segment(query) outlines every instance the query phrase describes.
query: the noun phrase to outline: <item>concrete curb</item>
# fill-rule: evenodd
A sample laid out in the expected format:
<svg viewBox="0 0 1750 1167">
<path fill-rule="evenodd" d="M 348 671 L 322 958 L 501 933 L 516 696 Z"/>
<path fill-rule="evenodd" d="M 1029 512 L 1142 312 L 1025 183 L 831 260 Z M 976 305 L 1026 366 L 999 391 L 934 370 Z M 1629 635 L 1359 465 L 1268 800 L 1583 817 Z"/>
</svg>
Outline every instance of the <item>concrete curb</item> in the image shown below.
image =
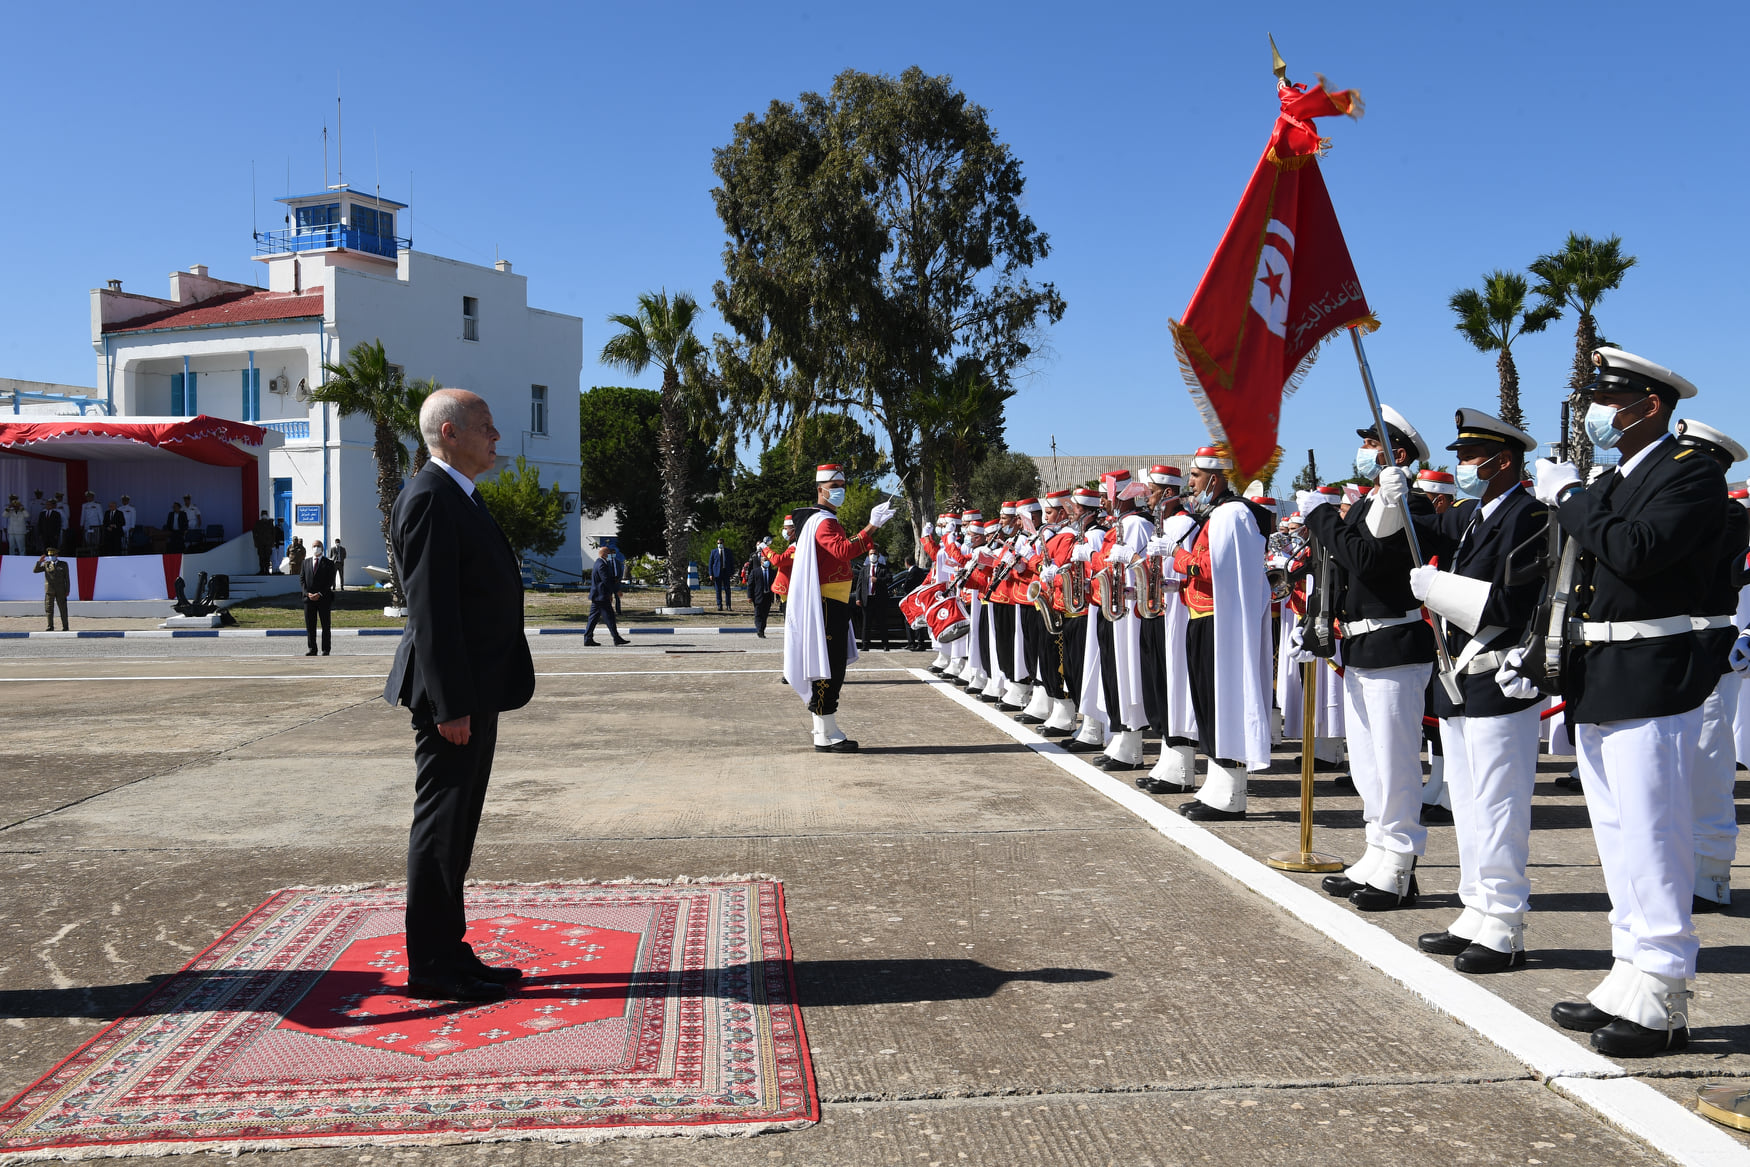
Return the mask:
<svg viewBox="0 0 1750 1167">
<path fill-rule="evenodd" d="M 0 631 L 0 639 L 52 639 L 56 640 L 133 638 L 137 639 L 305 637 L 306 633 L 302 628 L 274 628 L 270 629 L 188 629 L 78 630 L 62 632 L 22 632 Z M 622 634 L 628 636 L 674 635 L 697 636 L 733 635 L 755 635 L 754 627 L 659 627 L 655 628 L 621 628 Z M 399 637 L 403 630 L 399 628 L 337 628 L 332 630 L 332 637 L 361 636 L 380 636 Z M 526 636 L 585 635 L 585 628 L 579 626 L 525 628 Z M 781 625 L 768 628 L 768 638 L 782 635 Z"/>
</svg>

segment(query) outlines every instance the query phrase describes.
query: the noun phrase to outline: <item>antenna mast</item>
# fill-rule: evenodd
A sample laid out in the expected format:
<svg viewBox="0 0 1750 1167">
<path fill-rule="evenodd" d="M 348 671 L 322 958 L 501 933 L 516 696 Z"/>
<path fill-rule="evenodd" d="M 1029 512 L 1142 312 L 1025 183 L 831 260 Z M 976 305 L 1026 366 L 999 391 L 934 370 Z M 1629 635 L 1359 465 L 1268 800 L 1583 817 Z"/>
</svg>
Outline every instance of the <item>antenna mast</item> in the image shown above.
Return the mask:
<svg viewBox="0 0 1750 1167">
<path fill-rule="evenodd" d="M 344 145 L 343 117 L 337 77 L 337 157 L 336 176 L 337 186 L 344 188 L 343 143 Z"/>
<path fill-rule="evenodd" d="M 328 180 L 328 133 L 326 125 L 323 126 L 323 134 L 324 170 L 324 189 L 331 189 Z"/>
</svg>

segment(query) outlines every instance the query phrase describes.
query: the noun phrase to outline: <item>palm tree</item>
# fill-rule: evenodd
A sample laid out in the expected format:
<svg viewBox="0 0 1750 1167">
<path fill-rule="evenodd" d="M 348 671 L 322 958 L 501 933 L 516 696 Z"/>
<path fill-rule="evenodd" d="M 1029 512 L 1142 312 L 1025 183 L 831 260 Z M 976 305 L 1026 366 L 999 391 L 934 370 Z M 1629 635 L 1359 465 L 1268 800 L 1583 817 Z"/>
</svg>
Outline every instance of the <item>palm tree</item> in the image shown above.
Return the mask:
<svg viewBox="0 0 1750 1167">
<path fill-rule="evenodd" d="M 1480 352 L 1498 352 L 1500 419 L 1519 428 L 1525 425 L 1519 398 L 1519 378 L 1510 347 L 1519 336 L 1543 331 L 1561 312 L 1560 306 L 1545 304 L 1526 310 L 1527 278 L 1519 273 L 1497 270 L 1486 276 L 1481 289 L 1463 289 L 1450 296 L 1449 305 L 1458 317 L 1457 329 Z"/>
<path fill-rule="evenodd" d="M 430 459 L 430 452 L 420 431 L 418 421 L 421 408 L 428 397 L 442 387 L 437 378 L 426 378 L 421 380 L 406 382 L 403 387 L 401 406 L 396 425 L 398 432 L 413 443 L 411 462 L 408 468 L 409 476 L 419 473 Z"/>
<path fill-rule="evenodd" d="M 401 426 L 406 410 L 404 383 L 399 373 L 388 364 L 381 340 L 354 345 L 343 364 L 322 363 L 326 382 L 311 391 L 310 400 L 336 406 L 341 417 L 362 413 L 373 425 L 373 454 L 376 461 L 381 527 L 391 579 L 392 605 L 406 607 L 390 537 L 391 511 L 402 484 L 402 469 L 407 455 L 401 439 Z"/>
<path fill-rule="evenodd" d="M 704 433 L 715 408 L 705 367 L 706 349 L 692 331 L 700 310 L 695 299 L 682 291 L 671 297 L 664 291 L 640 293 L 636 313 L 609 315 L 608 321 L 621 329 L 602 346 L 600 362 L 638 376 L 653 365 L 661 370 L 658 449 L 664 501 L 665 538 L 668 554 L 667 606 L 691 607 L 691 594 L 687 582 L 689 530 L 688 438 L 693 432 Z"/>
<path fill-rule="evenodd" d="M 972 477 L 976 466 L 993 450 L 1002 446 L 1004 403 L 1014 395 L 1014 390 L 995 387 L 968 363 L 964 362 L 951 373 L 943 372 L 933 377 L 929 392 L 912 405 L 918 430 L 927 437 L 938 461 L 938 473 L 948 480 L 947 501 L 950 510 L 964 510 L 972 501 Z"/>
<path fill-rule="evenodd" d="M 1594 309 L 1606 292 L 1616 289 L 1637 258 L 1623 254 L 1621 237 L 1615 235 L 1601 241 L 1576 233 L 1570 233 L 1562 251 L 1540 257 L 1529 266 L 1530 273 L 1539 280 L 1530 290 L 1555 309 L 1573 309 L 1577 316 L 1573 370 L 1570 382 L 1572 414 L 1563 409 L 1569 448 L 1584 474 L 1591 461 L 1591 446 L 1584 438 L 1584 414 L 1591 397 L 1583 388 L 1593 379 L 1592 351 L 1599 345 Z"/>
</svg>

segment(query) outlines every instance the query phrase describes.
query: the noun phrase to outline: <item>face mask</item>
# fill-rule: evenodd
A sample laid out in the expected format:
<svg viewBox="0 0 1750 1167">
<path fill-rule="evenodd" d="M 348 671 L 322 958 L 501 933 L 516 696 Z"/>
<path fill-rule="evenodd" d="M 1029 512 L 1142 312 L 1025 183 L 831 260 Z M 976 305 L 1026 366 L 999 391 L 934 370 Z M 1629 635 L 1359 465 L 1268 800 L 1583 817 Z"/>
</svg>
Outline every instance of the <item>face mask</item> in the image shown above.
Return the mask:
<svg viewBox="0 0 1750 1167">
<path fill-rule="evenodd" d="M 1479 499 L 1484 494 L 1488 480 L 1481 477 L 1478 466 L 1459 464 L 1455 470 L 1455 483 L 1460 494 L 1466 498 Z"/>
<path fill-rule="evenodd" d="M 830 488 L 827 502 L 835 509 L 842 506 L 845 500 L 846 494 L 846 488 L 842 486 Z"/>
<path fill-rule="evenodd" d="M 1612 449 L 1616 447 L 1623 433 L 1616 425 L 1616 419 L 1621 408 L 1594 403 L 1590 404 L 1584 419 L 1584 427 L 1589 440 L 1597 447 L 1603 449 Z"/>
<path fill-rule="evenodd" d="M 1379 451 L 1366 447 L 1362 447 L 1357 451 L 1354 466 L 1357 476 L 1369 481 L 1375 480 L 1379 475 L 1382 468 L 1377 461 Z"/>
</svg>

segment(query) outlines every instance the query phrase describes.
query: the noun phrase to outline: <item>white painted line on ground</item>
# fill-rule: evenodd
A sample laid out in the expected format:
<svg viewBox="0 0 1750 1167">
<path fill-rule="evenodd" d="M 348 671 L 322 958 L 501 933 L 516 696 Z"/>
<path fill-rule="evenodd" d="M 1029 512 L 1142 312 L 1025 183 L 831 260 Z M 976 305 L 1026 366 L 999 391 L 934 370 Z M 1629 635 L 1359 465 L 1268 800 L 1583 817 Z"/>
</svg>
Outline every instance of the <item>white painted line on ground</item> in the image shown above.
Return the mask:
<svg viewBox="0 0 1750 1167">
<path fill-rule="evenodd" d="M 921 668 L 909 672 L 1099 793 L 1143 819 L 1170 840 L 1203 859 L 1357 955 L 1436 1008 L 1493 1042 L 1580 1102 L 1682 1164 L 1709 1167 L 1750 1164 L 1750 1151 L 1698 1114 L 1630 1077 L 1624 1068 L 1571 1039 L 1318 892 L 1251 857 L 1137 789 L 1117 779 Z"/>
<path fill-rule="evenodd" d="M 64 683 L 169 681 L 238 681 L 271 680 L 298 681 L 356 679 L 383 680 L 388 673 L 358 674 L 332 674 L 313 672 L 305 674 L 156 675 L 17 677 L 0 677 L 0 683 Z M 602 677 L 738 674 L 776 674 L 777 670 L 770 668 L 735 668 L 731 669 L 664 669 L 536 672 L 536 677 Z M 851 668 L 848 673 L 912 673 L 916 670 L 895 666 L 885 667 Z"/>
</svg>

